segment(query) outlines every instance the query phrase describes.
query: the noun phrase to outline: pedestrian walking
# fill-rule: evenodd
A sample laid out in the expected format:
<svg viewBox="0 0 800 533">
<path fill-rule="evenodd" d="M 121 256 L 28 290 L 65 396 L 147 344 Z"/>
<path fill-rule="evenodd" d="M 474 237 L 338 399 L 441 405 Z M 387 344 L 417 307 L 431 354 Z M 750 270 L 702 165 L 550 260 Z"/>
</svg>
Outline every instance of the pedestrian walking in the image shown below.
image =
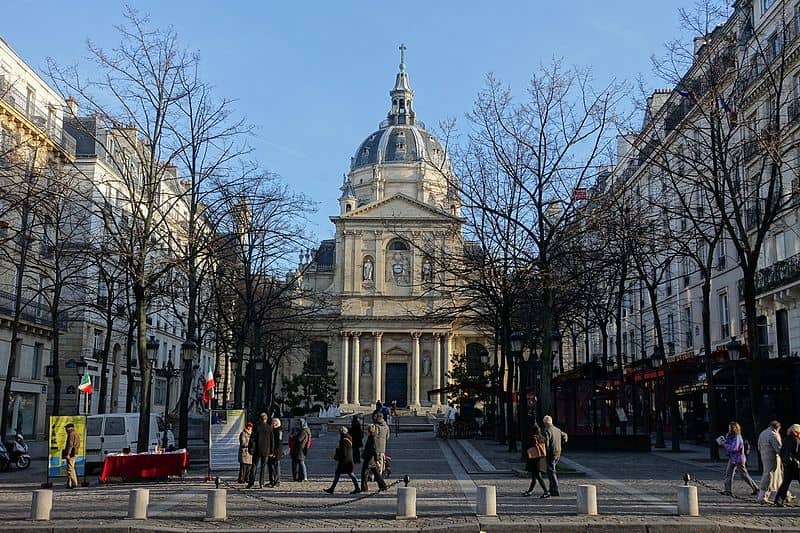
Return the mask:
<svg viewBox="0 0 800 533">
<path fill-rule="evenodd" d="M 248 421 L 245 428 L 239 435 L 239 446 L 238 459 L 240 467 L 238 479 L 238 483 L 249 483 L 252 468 L 253 458 L 250 452 L 249 447 L 253 427 L 253 423 Z"/>
<path fill-rule="evenodd" d="M 354 415 L 352 419 L 351 426 L 349 431 L 353 444 L 352 446 L 353 450 L 353 459 L 356 464 L 361 462 L 361 450 L 363 447 L 363 430 L 360 418 L 360 415 Z"/>
<path fill-rule="evenodd" d="M 79 454 L 81 445 L 81 438 L 75 430 L 73 422 L 65 425 L 65 429 L 67 436 L 64 448 L 62 450 L 62 458 L 66 461 L 67 488 L 72 489 L 79 487 L 75 466 L 76 459 Z"/>
<path fill-rule="evenodd" d="M 265 473 L 268 469 L 268 459 L 272 452 L 272 426 L 269 420 L 267 413 L 263 412 L 259 414 L 259 420 L 252 433 L 249 445 L 250 452 L 253 457 L 253 463 L 250 477 L 247 488 L 252 488 L 255 481 L 255 476 L 260 464 L 259 479 L 259 488 L 263 488 L 265 479 Z"/>
<path fill-rule="evenodd" d="M 792 424 L 787 431 L 786 437 L 783 441 L 780 453 L 780 457 L 783 464 L 783 478 L 774 502 L 776 506 L 783 507 L 787 499 L 788 490 L 791 483 L 794 479 L 800 481 L 800 424 Z"/>
<path fill-rule="evenodd" d="M 758 487 L 747 472 L 745 446 L 741 434 L 741 426 L 736 422 L 729 422 L 729 431 L 724 440 L 724 446 L 728 454 L 728 463 L 725 475 L 724 490 L 723 494 L 731 496 L 732 483 L 735 472 L 738 472 L 742 478 L 750 487 L 754 496 L 758 494 Z"/>
<path fill-rule="evenodd" d="M 296 481 L 307 481 L 308 477 L 307 468 L 305 462 L 308 453 L 310 433 L 307 423 L 305 419 L 299 419 L 300 428 L 294 441 L 294 445 L 290 450 L 291 456 L 293 463 L 293 469 L 296 465 L 297 473 Z"/>
<path fill-rule="evenodd" d="M 272 418 L 272 453 L 268 459 L 269 475 L 269 483 L 270 487 L 276 487 L 280 485 L 280 461 L 283 456 L 283 435 L 281 427 L 281 420 L 278 418 Z"/>
<path fill-rule="evenodd" d="M 546 462 L 549 485 L 548 492 L 550 496 L 559 496 L 559 485 L 556 471 L 556 467 L 560 459 L 562 448 L 568 441 L 568 435 L 553 424 L 552 417 L 546 414 L 542 419 L 544 427 L 542 433 L 545 443 L 547 457 Z"/>
<path fill-rule="evenodd" d="M 544 492 L 540 498 L 550 498 L 550 493 L 545 485 L 542 475 L 547 469 L 547 453 L 545 440 L 538 425 L 534 425 L 531 431 L 531 439 L 529 447 L 525 451 L 526 463 L 525 470 L 531 473 L 531 478 L 530 485 L 527 491 L 523 492 L 522 496 L 530 496 L 535 488 L 537 481 Z"/>
<path fill-rule="evenodd" d="M 346 474 L 350 478 L 354 485 L 354 489 L 350 494 L 357 494 L 361 492 L 359 486 L 358 481 L 353 472 L 354 468 L 353 451 L 353 443 L 347 427 L 341 427 L 339 443 L 335 451 L 333 459 L 338 462 L 337 464 L 332 485 L 328 488 L 322 490 L 329 494 L 333 494 L 336 486 L 342 474 Z"/>
<path fill-rule="evenodd" d="M 375 424 L 376 428 L 375 439 L 374 438 L 377 455 L 376 461 L 378 470 L 382 476 L 386 467 L 386 463 L 385 459 L 388 443 L 390 436 L 390 429 L 380 412 L 375 415 L 376 422 Z"/>
<path fill-rule="evenodd" d="M 297 437 L 299 433 L 299 428 L 295 427 L 291 427 L 287 440 L 289 453 L 291 460 L 292 481 L 298 481 L 298 465 L 297 461 L 293 457 L 293 452 L 292 452 L 296 445 Z"/>
<path fill-rule="evenodd" d="M 368 478 L 371 473 L 379 487 L 380 492 L 387 490 L 387 486 L 383 478 L 377 462 L 378 455 L 376 443 L 377 427 L 375 424 L 370 424 L 367 428 L 367 438 L 364 449 L 362 460 L 361 485 L 360 490 L 364 492 L 368 491 Z"/>
<path fill-rule="evenodd" d="M 771 503 L 776 495 L 779 487 L 782 481 L 782 463 L 780 457 L 780 451 L 782 443 L 780 432 L 781 426 L 778 421 L 772 420 L 769 424 L 759 435 L 757 443 L 759 453 L 763 467 L 763 473 L 760 482 L 757 500 L 761 503 Z"/>
</svg>

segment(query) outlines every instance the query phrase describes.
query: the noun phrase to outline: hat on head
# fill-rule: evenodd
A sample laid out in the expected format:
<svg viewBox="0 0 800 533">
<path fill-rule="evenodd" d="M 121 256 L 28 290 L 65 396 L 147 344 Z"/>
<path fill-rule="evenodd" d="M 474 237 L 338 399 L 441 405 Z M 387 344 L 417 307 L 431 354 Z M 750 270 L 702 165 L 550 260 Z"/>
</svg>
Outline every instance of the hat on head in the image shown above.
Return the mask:
<svg viewBox="0 0 800 533">
<path fill-rule="evenodd" d="M 253 428 L 253 423 L 248 421 L 246 424 L 246 428 Z"/>
<path fill-rule="evenodd" d="M 69 423 L 65 425 L 65 429 L 74 429 L 74 425 L 73 423 Z"/>
</svg>

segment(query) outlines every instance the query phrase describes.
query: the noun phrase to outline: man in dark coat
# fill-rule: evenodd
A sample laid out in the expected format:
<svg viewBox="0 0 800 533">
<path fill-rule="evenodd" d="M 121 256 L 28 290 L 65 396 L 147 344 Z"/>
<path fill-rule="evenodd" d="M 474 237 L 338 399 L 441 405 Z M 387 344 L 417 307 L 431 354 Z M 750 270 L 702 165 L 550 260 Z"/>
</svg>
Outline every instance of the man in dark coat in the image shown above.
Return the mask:
<svg viewBox="0 0 800 533">
<path fill-rule="evenodd" d="M 283 456 L 283 439 L 280 419 L 273 417 L 272 420 L 272 453 L 268 460 L 269 472 L 269 484 L 272 488 L 280 485 L 280 461 Z"/>
<path fill-rule="evenodd" d="M 357 480 L 353 472 L 354 468 L 352 440 L 347 427 L 341 427 L 339 444 L 335 450 L 334 459 L 338 462 L 331 487 L 323 490 L 329 494 L 333 493 L 342 473 L 348 475 L 353 483 L 354 489 L 350 494 L 358 494 L 360 490 Z"/>
<path fill-rule="evenodd" d="M 253 467 L 247 488 L 252 488 L 255 480 L 255 473 L 260 462 L 259 483 L 259 488 L 263 488 L 265 477 L 265 470 L 268 470 L 268 459 L 272 452 L 272 445 L 273 441 L 272 426 L 266 413 L 262 412 L 259 417 L 259 421 L 254 430 L 251 437 L 249 447 L 253 460 Z"/>
<path fill-rule="evenodd" d="M 776 506 L 783 507 L 787 498 L 788 489 L 792 481 L 796 480 L 800 481 L 800 425 L 794 424 L 788 428 L 786 437 L 783 441 L 780 452 L 780 456 L 784 467 L 783 476 L 783 480 L 779 488 L 774 502 Z"/>
<path fill-rule="evenodd" d="M 296 481 L 308 481 L 308 475 L 305 461 L 309 447 L 310 430 L 305 419 L 299 419 L 300 428 L 290 450 L 293 466 L 293 472 L 296 466 L 297 472 L 297 476 Z"/>
<path fill-rule="evenodd" d="M 369 474 L 372 473 L 381 491 L 387 490 L 386 484 L 382 476 L 377 462 L 378 454 L 376 446 L 376 440 L 377 426 L 374 424 L 370 424 L 367 429 L 368 437 L 364 449 L 362 457 L 361 488 L 362 493 L 368 491 L 367 479 Z"/>
<path fill-rule="evenodd" d="M 66 461 L 67 488 L 72 489 L 77 488 L 79 485 L 76 473 L 75 463 L 80 451 L 81 443 L 80 437 L 75 430 L 73 423 L 68 423 L 65 427 L 67 438 L 62 453 L 62 458 Z"/>
</svg>

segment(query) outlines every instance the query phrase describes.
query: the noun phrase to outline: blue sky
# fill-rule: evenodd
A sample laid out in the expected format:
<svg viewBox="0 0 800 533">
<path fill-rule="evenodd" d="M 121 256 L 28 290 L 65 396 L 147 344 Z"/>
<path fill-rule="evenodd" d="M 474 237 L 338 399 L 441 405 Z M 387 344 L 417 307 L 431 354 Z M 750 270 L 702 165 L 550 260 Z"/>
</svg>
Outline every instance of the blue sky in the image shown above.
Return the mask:
<svg viewBox="0 0 800 533">
<path fill-rule="evenodd" d="M 446 0 L 362 1 L 247 2 L 154 0 L 127 2 L 150 16 L 156 26 L 173 25 L 187 47 L 200 52 L 205 78 L 216 86 L 219 94 L 236 100 L 236 110 L 258 129 L 252 143 L 259 162 L 318 203 L 319 211 L 313 217 L 311 231 L 323 239 L 333 234 L 328 217 L 338 212 L 338 188 L 357 145 L 375 129 L 388 111 L 388 96 L 399 61 L 398 44 L 407 44 L 407 64 L 418 118 L 431 127 L 450 117 L 462 122 L 487 74 L 491 72 L 519 92 L 538 65 L 558 55 L 569 63 L 591 67 L 600 83 L 615 78 L 630 81 L 642 74 L 653 89 L 661 85 L 651 73 L 650 55 L 662 53 L 663 43 L 680 35 L 678 8 L 691 6 L 694 0 L 576 0 L 571 2 Z M 117 0 L 68 2 L 47 0 L 4 3 L 0 34 L 29 64 L 41 71 L 48 56 L 64 64 L 85 59 L 87 37 L 101 46 L 113 46 L 118 39 L 113 26 L 120 23 L 123 3 Z"/>
</svg>

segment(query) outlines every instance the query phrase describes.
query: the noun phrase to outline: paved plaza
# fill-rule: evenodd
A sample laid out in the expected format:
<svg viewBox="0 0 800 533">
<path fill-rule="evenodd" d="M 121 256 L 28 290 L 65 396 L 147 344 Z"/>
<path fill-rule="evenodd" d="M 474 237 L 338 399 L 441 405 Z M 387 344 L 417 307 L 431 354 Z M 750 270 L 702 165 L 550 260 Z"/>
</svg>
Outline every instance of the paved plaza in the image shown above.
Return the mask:
<svg viewBox="0 0 800 533">
<path fill-rule="evenodd" d="M 665 451 L 646 453 L 595 453 L 566 451 L 563 463 L 571 470 L 562 477 L 561 497 L 546 499 L 521 497 L 529 482 L 520 476 L 518 456 L 490 440 L 440 441 L 430 433 L 404 433 L 390 440 L 394 484 L 406 473 L 417 490 L 417 521 L 395 520 L 397 483 L 386 492 L 360 497 L 348 495 L 353 484 L 343 479 L 332 497 L 321 490 L 329 486 L 334 467 L 332 457 L 337 434 L 331 433 L 315 438 L 308 463 L 311 481 L 298 483 L 287 480 L 290 462 L 285 458 L 282 472 L 284 479 L 279 488 L 244 490 L 231 475 L 222 474 L 222 486 L 228 489 L 228 521 L 211 524 L 203 521 L 206 511 L 206 490 L 214 486 L 204 481 L 205 469 L 195 466 L 184 479 L 146 485 L 129 483 L 98 485 L 94 476 L 90 487 L 69 491 L 56 484 L 51 522 L 37 523 L 29 521 L 31 491 L 38 487 L 44 475 L 44 461 L 36 461 L 30 471 L 4 473 L 0 479 L 0 510 L 6 532 L 37 529 L 182 531 L 191 530 L 350 531 L 401 530 L 494 531 L 800 531 L 800 508 L 763 506 L 753 501 L 744 482 L 734 482 L 735 499 L 718 493 L 725 463 L 709 463 L 700 447 L 677 454 Z M 684 471 L 698 478 L 701 518 L 676 517 L 676 493 Z M 478 484 L 497 485 L 498 518 L 476 518 L 474 503 Z M 576 516 L 576 485 L 588 482 L 597 485 L 599 517 Z M 130 488 L 150 487 L 149 520 L 125 521 Z"/>
</svg>

